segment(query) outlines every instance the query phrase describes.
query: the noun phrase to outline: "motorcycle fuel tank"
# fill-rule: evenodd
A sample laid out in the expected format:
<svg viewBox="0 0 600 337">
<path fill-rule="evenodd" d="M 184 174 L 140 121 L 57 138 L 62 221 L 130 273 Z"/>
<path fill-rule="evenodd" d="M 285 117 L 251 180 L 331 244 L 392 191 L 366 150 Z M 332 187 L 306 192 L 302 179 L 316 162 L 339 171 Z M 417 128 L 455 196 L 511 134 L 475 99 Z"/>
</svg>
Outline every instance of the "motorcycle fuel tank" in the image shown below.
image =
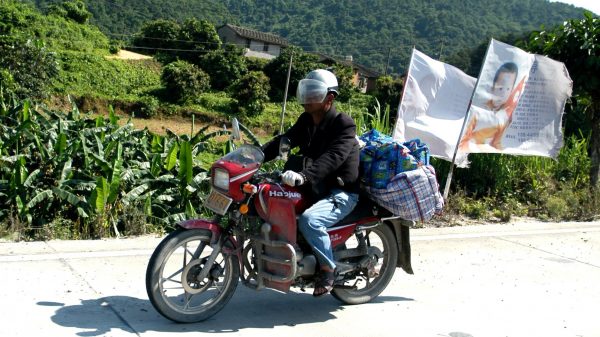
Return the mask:
<svg viewBox="0 0 600 337">
<path fill-rule="evenodd" d="M 264 184 L 259 186 L 258 197 L 254 199 L 255 206 L 259 214 L 264 220 L 272 225 L 272 232 L 277 236 L 271 239 L 285 240 L 292 243 L 296 241 L 296 215 L 302 213 L 307 207 L 307 203 L 303 193 L 296 188 L 278 184 Z"/>
</svg>

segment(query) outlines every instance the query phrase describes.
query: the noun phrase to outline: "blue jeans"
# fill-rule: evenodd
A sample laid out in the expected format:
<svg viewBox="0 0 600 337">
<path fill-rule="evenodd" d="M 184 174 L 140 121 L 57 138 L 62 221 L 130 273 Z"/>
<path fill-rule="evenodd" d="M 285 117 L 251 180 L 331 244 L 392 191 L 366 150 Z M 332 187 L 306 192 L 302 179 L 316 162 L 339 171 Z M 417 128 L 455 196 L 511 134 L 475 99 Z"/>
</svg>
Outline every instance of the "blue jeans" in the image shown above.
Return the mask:
<svg viewBox="0 0 600 337">
<path fill-rule="evenodd" d="M 341 220 L 353 210 L 358 201 L 358 194 L 349 193 L 338 189 L 333 189 L 328 196 L 320 200 L 306 210 L 299 216 L 298 221 L 299 229 L 307 241 L 312 247 L 321 266 L 329 265 L 333 270 L 336 266 L 334 261 L 330 238 L 327 232 L 327 228 L 332 226 Z"/>
</svg>

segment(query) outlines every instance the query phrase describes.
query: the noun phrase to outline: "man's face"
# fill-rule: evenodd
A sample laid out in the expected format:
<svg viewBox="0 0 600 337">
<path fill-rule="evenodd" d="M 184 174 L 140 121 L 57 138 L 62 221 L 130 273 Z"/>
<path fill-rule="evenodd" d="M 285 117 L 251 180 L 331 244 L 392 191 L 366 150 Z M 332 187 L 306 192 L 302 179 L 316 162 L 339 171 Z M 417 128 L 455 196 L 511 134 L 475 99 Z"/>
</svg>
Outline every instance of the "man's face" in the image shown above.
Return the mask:
<svg viewBox="0 0 600 337">
<path fill-rule="evenodd" d="M 304 107 L 304 111 L 310 114 L 318 113 L 323 111 L 324 109 L 324 103 L 310 103 L 306 104 L 301 105 Z"/>
<path fill-rule="evenodd" d="M 502 72 L 498 76 L 497 80 L 494 84 L 491 91 L 492 95 L 492 102 L 495 109 L 500 108 L 508 99 L 513 88 L 516 77 L 515 73 Z"/>
<path fill-rule="evenodd" d="M 310 103 L 302 104 L 303 107 L 305 112 L 310 114 L 314 116 L 318 116 L 323 114 L 327 111 L 328 111 L 334 99 L 334 95 L 330 93 L 324 98 L 323 102 L 317 103 Z"/>
</svg>

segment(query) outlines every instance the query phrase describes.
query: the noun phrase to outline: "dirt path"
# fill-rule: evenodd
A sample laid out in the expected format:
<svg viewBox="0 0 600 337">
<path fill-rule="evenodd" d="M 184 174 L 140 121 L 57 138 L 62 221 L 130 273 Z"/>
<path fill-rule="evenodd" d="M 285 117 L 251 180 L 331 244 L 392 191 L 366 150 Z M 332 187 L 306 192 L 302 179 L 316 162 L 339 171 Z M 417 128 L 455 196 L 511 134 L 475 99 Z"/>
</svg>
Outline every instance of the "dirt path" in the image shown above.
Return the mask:
<svg viewBox="0 0 600 337">
<path fill-rule="evenodd" d="M 125 50 L 120 50 L 117 54 L 108 56 L 105 58 L 114 59 L 135 60 L 153 59 L 151 58 L 153 57 L 141 54 L 140 54 Z"/>
</svg>

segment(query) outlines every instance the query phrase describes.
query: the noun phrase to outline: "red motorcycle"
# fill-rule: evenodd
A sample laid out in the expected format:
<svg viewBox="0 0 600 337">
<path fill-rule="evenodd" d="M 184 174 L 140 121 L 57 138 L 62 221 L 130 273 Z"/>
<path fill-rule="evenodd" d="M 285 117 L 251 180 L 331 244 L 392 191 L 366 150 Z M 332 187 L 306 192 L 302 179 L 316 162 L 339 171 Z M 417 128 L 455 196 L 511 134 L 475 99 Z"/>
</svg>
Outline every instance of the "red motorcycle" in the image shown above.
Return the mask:
<svg viewBox="0 0 600 337">
<path fill-rule="evenodd" d="M 211 191 L 203 205 L 218 215 L 213 220 L 195 219 L 180 222 L 177 229 L 164 238 L 155 250 L 148 264 L 146 275 L 146 287 L 150 301 L 160 314 L 176 322 L 188 323 L 205 320 L 220 311 L 230 300 L 240 279 L 244 285 L 257 290 L 267 288 L 288 292 L 292 286 L 303 289 L 313 286 L 319 271 L 318 263 L 310 247 L 298 231 L 296 219 L 310 204 L 300 188 L 281 185 L 279 173 L 266 173 L 259 170 L 264 158 L 261 148 L 251 145 L 243 145 L 213 163 L 211 170 Z M 343 303 L 350 304 L 366 303 L 379 295 L 389 283 L 397 266 L 411 274 L 409 231 L 410 223 L 379 207 L 363 195 L 353 212 L 328 230 L 337 267 L 336 280 L 331 294 Z M 280 153 L 286 153 L 283 145 Z"/>
</svg>

